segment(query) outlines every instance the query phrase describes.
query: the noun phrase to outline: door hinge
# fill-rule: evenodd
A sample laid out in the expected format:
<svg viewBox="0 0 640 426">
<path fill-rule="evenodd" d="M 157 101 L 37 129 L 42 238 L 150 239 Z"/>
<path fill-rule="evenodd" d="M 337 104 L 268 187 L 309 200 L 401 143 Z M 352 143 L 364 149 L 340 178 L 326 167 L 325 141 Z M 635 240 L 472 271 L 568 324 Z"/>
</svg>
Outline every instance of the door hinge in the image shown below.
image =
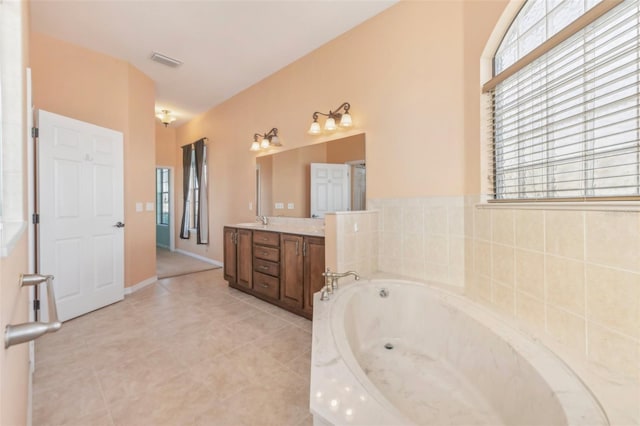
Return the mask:
<svg viewBox="0 0 640 426">
<path fill-rule="evenodd" d="M 35 224 L 39 224 L 39 214 L 37 213 L 33 213 L 32 216 L 32 223 Z"/>
<path fill-rule="evenodd" d="M 40 300 L 33 300 L 33 307 L 34 311 L 39 311 L 40 309 Z"/>
<path fill-rule="evenodd" d="M 39 128 L 35 127 L 32 127 L 32 137 L 34 138 L 38 138 L 39 136 Z"/>
</svg>

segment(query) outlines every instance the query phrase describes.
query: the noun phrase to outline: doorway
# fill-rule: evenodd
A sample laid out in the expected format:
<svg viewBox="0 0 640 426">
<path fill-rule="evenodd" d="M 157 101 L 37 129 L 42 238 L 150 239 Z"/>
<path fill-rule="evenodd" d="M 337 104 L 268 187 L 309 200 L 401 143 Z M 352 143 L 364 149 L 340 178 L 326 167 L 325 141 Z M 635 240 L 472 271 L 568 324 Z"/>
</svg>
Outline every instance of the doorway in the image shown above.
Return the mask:
<svg viewBox="0 0 640 426">
<path fill-rule="evenodd" d="M 172 215 L 173 209 L 172 191 L 173 187 L 173 171 L 171 167 L 156 167 L 156 246 L 171 251 L 175 250 L 173 235 L 173 219 Z"/>
</svg>

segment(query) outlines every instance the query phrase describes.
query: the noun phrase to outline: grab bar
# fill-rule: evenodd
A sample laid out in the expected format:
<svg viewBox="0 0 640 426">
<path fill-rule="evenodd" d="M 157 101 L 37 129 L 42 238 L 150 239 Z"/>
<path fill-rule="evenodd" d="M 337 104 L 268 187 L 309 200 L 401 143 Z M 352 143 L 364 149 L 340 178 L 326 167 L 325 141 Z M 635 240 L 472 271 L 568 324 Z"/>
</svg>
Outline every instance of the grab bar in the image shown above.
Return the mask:
<svg viewBox="0 0 640 426">
<path fill-rule="evenodd" d="M 45 334 L 58 331 L 61 328 L 62 324 L 58 319 L 54 293 L 52 282 L 54 277 L 51 275 L 29 274 L 21 274 L 20 279 L 20 287 L 31 286 L 36 286 L 42 283 L 46 283 L 47 289 L 49 318 L 50 322 L 30 322 L 13 325 L 7 325 L 5 329 L 5 349 L 15 345 L 33 340 Z"/>
</svg>

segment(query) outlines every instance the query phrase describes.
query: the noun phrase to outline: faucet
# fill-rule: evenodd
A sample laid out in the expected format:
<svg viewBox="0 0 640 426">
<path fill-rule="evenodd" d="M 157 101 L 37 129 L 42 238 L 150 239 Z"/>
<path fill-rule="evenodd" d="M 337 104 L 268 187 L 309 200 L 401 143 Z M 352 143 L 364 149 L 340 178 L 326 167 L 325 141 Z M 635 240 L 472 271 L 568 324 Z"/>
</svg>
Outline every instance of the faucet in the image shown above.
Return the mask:
<svg viewBox="0 0 640 426">
<path fill-rule="evenodd" d="M 261 215 L 263 216 L 257 216 L 256 221 L 261 223 L 266 226 L 267 224 L 268 226 L 268 217 L 265 215 Z"/>
<path fill-rule="evenodd" d="M 321 291 L 320 300 L 324 301 L 329 300 L 330 296 L 334 291 L 338 289 L 338 279 L 344 277 L 351 275 L 355 277 L 355 280 L 359 280 L 360 278 L 359 274 L 354 271 L 349 271 L 342 273 L 331 272 L 328 267 L 324 273 L 322 274 L 325 278 L 325 284 Z"/>
</svg>

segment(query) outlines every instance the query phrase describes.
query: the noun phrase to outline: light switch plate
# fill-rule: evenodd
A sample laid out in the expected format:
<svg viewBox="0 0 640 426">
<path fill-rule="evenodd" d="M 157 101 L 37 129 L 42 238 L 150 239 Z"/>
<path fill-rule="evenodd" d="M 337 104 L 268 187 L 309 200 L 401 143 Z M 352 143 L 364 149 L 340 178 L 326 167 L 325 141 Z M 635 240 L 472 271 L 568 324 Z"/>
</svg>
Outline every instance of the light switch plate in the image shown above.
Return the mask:
<svg viewBox="0 0 640 426">
<path fill-rule="evenodd" d="M 143 210 L 143 203 L 141 202 L 136 202 L 135 206 L 136 212 L 142 212 Z"/>
<path fill-rule="evenodd" d="M 153 202 L 147 202 L 146 205 L 146 211 L 154 211 L 154 208 L 155 206 Z"/>
<path fill-rule="evenodd" d="M 276 202 L 278 203 L 275 203 L 275 209 L 284 209 L 284 203 L 280 202 Z"/>
<path fill-rule="evenodd" d="M 287 208 L 290 210 L 294 209 L 294 203 L 288 203 Z"/>
</svg>

